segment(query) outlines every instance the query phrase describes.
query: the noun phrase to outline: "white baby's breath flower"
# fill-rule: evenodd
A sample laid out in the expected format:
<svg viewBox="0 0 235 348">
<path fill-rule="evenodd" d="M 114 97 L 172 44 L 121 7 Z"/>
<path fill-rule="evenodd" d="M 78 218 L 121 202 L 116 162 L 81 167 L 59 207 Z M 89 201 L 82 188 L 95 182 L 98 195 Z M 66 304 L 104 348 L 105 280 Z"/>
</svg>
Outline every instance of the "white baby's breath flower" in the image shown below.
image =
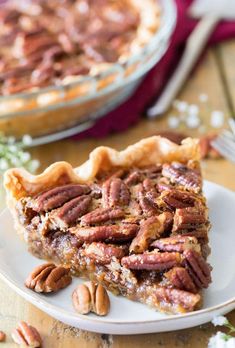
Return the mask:
<svg viewBox="0 0 235 348">
<path fill-rule="evenodd" d="M 172 116 L 174 115 L 170 116 L 169 115 L 168 119 L 167 123 L 168 121 L 168 126 L 171 128 L 177 128 L 179 126 L 180 122 L 179 118 L 176 116 Z"/>
<path fill-rule="evenodd" d="M 198 128 L 200 126 L 200 122 L 201 122 L 199 117 L 196 115 L 189 115 L 186 119 L 186 124 L 188 128 Z"/>
<path fill-rule="evenodd" d="M 207 102 L 208 100 L 208 95 L 204 93 L 203 93 L 199 95 L 199 101 L 203 103 Z"/>
<path fill-rule="evenodd" d="M 178 104 L 177 109 L 180 113 L 182 113 L 186 112 L 188 107 L 188 103 L 184 101 L 180 101 Z"/>
<path fill-rule="evenodd" d="M 10 161 L 12 165 L 16 167 L 20 167 L 21 166 L 21 162 L 19 158 L 15 156 L 11 156 Z"/>
<path fill-rule="evenodd" d="M 209 341 L 208 346 L 208 348 L 235 348 L 235 338 L 227 335 L 219 331 L 219 332 L 216 333 L 216 335 L 212 336 Z"/>
<path fill-rule="evenodd" d="M 9 164 L 7 160 L 5 158 L 1 158 L 0 161 L 0 170 L 3 171 L 7 170 L 9 168 Z"/>
<path fill-rule="evenodd" d="M 20 152 L 19 154 L 20 160 L 23 162 L 21 163 L 25 163 L 29 161 L 31 157 L 31 155 L 27 152 Z"/>
<path fill-rule="evenodd" d="M 14 136 L 9 136 L 7 141 L 9 145 L 13 145 L 15 143 L 16 139 Z"/>
<path fill-rule="evenodd" d="M 18 147 L 15 145 L 9 145 L 8 148 L 11 152 L 16 153 L 18 151 Z"/>
<path fill-rule="evenodd" d="M 198 115 L 199 111 L 199 107 L 197 105 L 193 104 L 192 104 L 188 106 L 188 111 L 187 111 L 189 115 Z"/>
<path fill-rule="evenodd" d="M 217 316 L 213 318 L 212 321 L 213 325 L 216 326 L 223 326 L 229 323 L 228 322 L 228 321 L 226 317 L 224 316 Z"/>
<path fill-rule="evenodd" d="M 32 137 L 29 135 L 27 134 L 23 136 L 22 141 L 23 145 L 28 146 L 32 144 Z"/>
</svg>

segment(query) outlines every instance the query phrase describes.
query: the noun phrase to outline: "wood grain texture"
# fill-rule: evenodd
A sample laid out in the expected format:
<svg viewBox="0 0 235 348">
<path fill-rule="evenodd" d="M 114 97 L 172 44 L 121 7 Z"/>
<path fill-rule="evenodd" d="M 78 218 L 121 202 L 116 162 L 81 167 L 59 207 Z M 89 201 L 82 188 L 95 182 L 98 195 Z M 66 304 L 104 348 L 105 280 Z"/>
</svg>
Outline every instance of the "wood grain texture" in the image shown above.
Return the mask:
<svg viewBox="0 0 235 348">
<path fill-rule="evenodd" d="M 164 347 L 168 348 L 181 347 L 202 348 L 207 346 L 208 338 L 216 331 L 210 323 L 200 327 L 168 333 L 154 334 L 135 336 L 114 336 L 97 334 L 86 332 L 64 325 L 45 314 L 19 297 L 6 285 L 0 281 L 0 329 L 7 333 L 7 342 L 0 346 L 4 348 L 11 348 L 15 347 L 10 338 L 10 332 L 19 320 L 25 320 L 38 328 L 42 335 L 44 348 L 69 348 L 75 346 L 79 348 L 156 348 Z M 42 164 L 42 170 L 54 161 L 65 160 L 75 166 L 80 164 L 87 159 L 88 153 L 98 145 L 108 145 L 120 150 L 144 137 L 149 136 L 167 128 L 166 117 L 161 119 L 149 121 L 144 119 L 128 131 L 101 139 L 89 139 L 77 142 L 67 140 L 39 147 L 32 151 L 33 156 L 40 159 Z M 209 97 L 209 102 L 211 110 L 219 109 L 225 112 L 226 117 L 230 116 L 231 109 L 221 76 L 221 67 L 217 64 L 221 64 L 217 58 L 216 48 L 208 51 L 205 55 L 180 94 L 179 99 L 185 100 L 190 103 L 197 104 L 199 94 L 206 93 Z M 207 179 L 235 190 L 235 166 L 225 160 L 207 160 L 202 163 L 204 177 Z M 227 51 L 235 56 L 235 43 L 220 45 L 222 63 L 231 65 L 226 68 L 226 75 L 233 74 L 229 81 L 228 86 L 235 98 L 234 88 L 235 84 L 235 72 L 234 59 L 228 63 Z M 205 109 L 202 113 L 203 123 L 209 128 L 209 123 L 210 109 Z M 235 325 L 235 311 L 229 314 L 229 318 Z M 186 132 L 192 135 L 198 135 L 197 131 Z M 180 125 L 180 131 L 185 131 L 184 127 Z M 172 114 L 175 110 L 170 110 L 168 114 Z"/>
</svg>

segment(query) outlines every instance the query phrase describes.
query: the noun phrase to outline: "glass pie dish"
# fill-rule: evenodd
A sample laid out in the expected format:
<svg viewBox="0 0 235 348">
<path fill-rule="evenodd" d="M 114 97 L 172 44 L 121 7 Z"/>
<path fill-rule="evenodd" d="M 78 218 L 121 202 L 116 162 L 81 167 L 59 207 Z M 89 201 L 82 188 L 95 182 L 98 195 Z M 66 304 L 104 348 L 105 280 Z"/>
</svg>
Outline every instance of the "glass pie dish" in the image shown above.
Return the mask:
<svg viewBox="0 0 235 348">
<path fill-rule="evenodd" d="M 123 62 L 113 63 L 107 67 L 98 71 L 93 75 L 86 75 L 79 77 L 72 81 L 58 86 L 51 86 L 33 91 L 34 90 L 0 97 L 0 130 L 6 135 L 12 135 L 19 139 L 25 134 L 29 134 L 33 137 L 35 145 L 63 138 L 80 132 L 90 127 L 101 117 L 122 103 L 131 96 L 141 82 L 144 76 L 162 57 L 168 47 L 170 38 L 176 22 L 176 8 L 173 0 L 158 0 L 160 8 L 160 25 L 148 43 L 141 49 L 140 53 L 132 55 Z"/>
</svg>

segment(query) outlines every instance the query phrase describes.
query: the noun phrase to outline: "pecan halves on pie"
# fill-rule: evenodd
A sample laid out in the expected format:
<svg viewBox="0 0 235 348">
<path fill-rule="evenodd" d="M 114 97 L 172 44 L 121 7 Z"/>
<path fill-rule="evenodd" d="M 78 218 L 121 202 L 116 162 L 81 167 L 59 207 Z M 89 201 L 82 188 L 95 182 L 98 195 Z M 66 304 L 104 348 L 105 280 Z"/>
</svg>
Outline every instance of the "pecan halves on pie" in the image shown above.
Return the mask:
<svg viewBox="0 0 235 348">
<path fill-rule="evenodd" d="M 180 313 L 185 312 L 189 312 L 194 310 L 200 306 L 201 298 L 200 294 L 194 294 L 190 292 L 178 289 L 163 287 L 158 286 L 151 291 L 150 295 L 150 299 L 149 303 L 154 306 L 155 301 L 162 306 L 164 310 L 168 310 L 171 312 Z"/>
<path fill-rule="evenodd" d="M 176 209 L 176 211 L 174 217 L 173 230 L 171 231 L 175 232 L 183 230 L 194 229 L 194 228 L 207 223 L 208 222 L 207 217 L 207 209 L 203 207 L 186 207 L 188 208 Z"/>
<path fill-rule="evenodd" d="M 163 167 L 162 171 L 162 175 L 170 179 L 171 182 L 174 183 L 181 185 L 190 191 L 193 191 L 197 193 L 201 191 L 202 185 L 202 180 L 200 172 L 198 169 L 192 169 L 187 167 L 187 166 L 177 162 L 173 162 L 172 164 L 164 164 Z"/>
<path fill-rule="evenodd" d="M 176 252 L 168 253 L 169 252 L 159 253 L 151 252 L 153 253 L 147 253 L 135 255 L 137 254 L 135 254 L 128 256 L 123 257 L 121 261 L 122 265 L 129 269 L 138 270 L 151 270 L 160 271 L 172 268 L 173 266 L 180 265 L 182 258 L 180 254 Z"/>
<path fill-rule="evenodd" d="M 196 199 L 196 197 L 191 193 L 183 191 L 173 189 L 171 190 L 170 190 L 163 192 L 159 198 L 160 199 L 170 207 L 173 208 L 180 208 L 193 207 Z"/>
<path fill-rule="evenodd" d="M 136 185 L 141 179 L 141 173 L 139 171 L 135 170 L 135 171 L 130 172 L 127 177 L 126 177 L 124 181 L 127 186 L 129 186 Z"/>
<path fill-rule="evenodd" d="M 200 288 L 207 288 L 208 286 L 211 282 L 211 267 L 199 253 L 193 250 L 187 250 L 183 253 L 184 259 L 185 257 L 184 263 L 191 277 L 196 285 Z"/>
<path fill-rule="evenodd" d="M 183 290 L 190 291 L 188 292 L 196 293 L 197 291 L 197 289 L 193 281 L 188 272 L 185 268 L 181 267 L 175 267 L 173 268 L 164 274 L 165 279 L 166 278 L 170 285 L 171 285 L 176 288 Z"/>
<path fill-rule="evenodd" d="M 15 329 L 13 330 L 12 334 L 12 338 L 14 342 L 22 347 L 26 347 L 37 348 L 41 347 L 42 343 L 42 340 L 40 335 L 37 329 L 23 321 L 20 321 Z"/>
<path fill-rule="evenodd" d="M 85 215 L 81 218 L 81 225 L 90 225 L 94 224 L 99 223 L 115 220 L 121 218 L 125 216 L 125 212 L 121 209 L 119 208 L 98 208 Z"/>
<path fill-rule="evenodd" d="M 51 213 L 50 218 L 54 225 L 58 228 L 63 229 L 61 230 L 66 229 L 73 224 L 83 215 L 87 212 L 89 207 L 92 200 L 92 198 L 91 197 L 87 195 L 83 195 L 75 198 L 70 201 L 66 203 L 60 208 L 56 210 Z"/>
<path fill-rule="evenodd" d="M 121 242 L 129 240 L 135 237 L 139 227 L 135 224 L 125 224 L 121 225 L 109 225 L 90 227 L 80 227 L 78 226 L 74 227 L 69 230 L 72 234 L 75 234 L 80 241 L 91 243 L 92 242 L 97 242 L 101 241 L 110 242 Z"/>
<path fill-rule="evenodd" d="M 141 208 L 144 215 L 149 216 L 149 217 L 154 215 L 159 214 L 159 210 L 157 205 L 154 200 L 155 200 L 153 190 L 149 191 L 146 191 L 143 184 L 139 184 L 137 187 L 136 191 L 137 193 L 137 197 L 139 204 L 140 208 Z M 155 193 L 157 194 L 156 190 Z"/>
<path fill-rule="evenodd" d="M 124 181 L 119 178 L 112 178 L 107 180 L 103 183 L 102 192 L 102 198 L 104 207 L 116 207 L 126 205 L 128 205 L 130 199 L 130 195 L 129 190 L 127 186 L 124 182 Z"/>
<path fill-rule="evenodd" d="M 173 219 L 173 215 L 169 212 L 165 212 L 159 215 L 160 216 L 151 217 L 145 220 L 140 224 L 140 228 L 138 232 L 136 237 L 133 240 L 130 246 L 130 252 L 138 253 L 142 253 L 144 251 L 148 249 L 150 242 L 160 237 L 163 233 L 165 231 L 169 228 L 171 224 Z"/>
<path fill-rule="evenodd" d="M 112 260 L 113 257 L 120 259 L 125 256 L 126 252 L 125 247 L 112 245 L 107 244 L 99 242 L 94 242 L 85 247 L 84 252 L 85 255 L 94 260 L 95 263 L 102 264 L 109 264 Z"/>
<path fill-rule="evenodd" d="M 86 194 L 90 192 L 90 190 L 89 186 L 85 185 L 74 184 L 70 184 L 68 185 L 60 186 L 49 190 L 40 194 L 30 203 L 30 207 L 36 211 L 39 212 L 46 212 L 59 207 L 63 205 L 63 204 L 76 197 L 79 196 Z"/>
<path fill-rule="evenodd" d="M 174 252 L 178 252 L 182 253 L 186 250 L 192 249 L 197 251 L 200 252 L 200 245 L 195 237 L 178 235 L 174 236 L 172 236 L 172 237 L 159 239 L 155 241 L 151 244 L 151 247 L 159 249 L 161 251 Z"/>
<path fill-rule="evenodd" d="M 60 266 L 56 266 L 52 263 L 48 263 L 37 267 L 31 272 L 25 282 L 25 286 L 37 292 L 44 292 L 46 293 L 51 292 L 55 292 L 66 287 L 71 283 L 72 279 L 69 273 L 70 269 Z"/>
</svg>

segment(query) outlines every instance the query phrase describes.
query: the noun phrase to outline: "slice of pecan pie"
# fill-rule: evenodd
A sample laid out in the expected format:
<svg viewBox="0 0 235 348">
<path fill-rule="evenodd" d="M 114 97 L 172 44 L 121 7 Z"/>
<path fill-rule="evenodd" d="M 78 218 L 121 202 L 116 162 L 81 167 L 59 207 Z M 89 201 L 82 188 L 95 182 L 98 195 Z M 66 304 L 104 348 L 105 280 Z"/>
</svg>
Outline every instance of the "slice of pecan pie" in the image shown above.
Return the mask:
<svg viewBox="0 0 235 348">
<path fill-rule="evenodd" d="M 9 207 L 14 216 L 16 229 L 22 234 L 31 252 L 37 256 L 70 267 L 75 275 L 97 280 L 116 294 L 120 293 L 130 299 L 142 302 L 161 311 L 173 313 L 189 312 L 199 308 L 202 303 L 201 289 L 208 287 L 211 280 L 211 268 L 206 261 L 209 252 L 208 239 L 209 222 L 206 201 L 202 193 L 202 181 L 199 162 L 199 151 L 196 140 L 188 139 L 184 140 L 181 145 L 177 145 L 164 138 L 156 136 L 141 141 L 120 152 L 107 147 L 99 147 L 92 152 L 88 161 L 79 167 L 74 169 L 66 162 L 55 163 L 40 175 L 34 176 L 22 169 L 10 169 L 5 175 L 5 183 Z"/>
</svg>

